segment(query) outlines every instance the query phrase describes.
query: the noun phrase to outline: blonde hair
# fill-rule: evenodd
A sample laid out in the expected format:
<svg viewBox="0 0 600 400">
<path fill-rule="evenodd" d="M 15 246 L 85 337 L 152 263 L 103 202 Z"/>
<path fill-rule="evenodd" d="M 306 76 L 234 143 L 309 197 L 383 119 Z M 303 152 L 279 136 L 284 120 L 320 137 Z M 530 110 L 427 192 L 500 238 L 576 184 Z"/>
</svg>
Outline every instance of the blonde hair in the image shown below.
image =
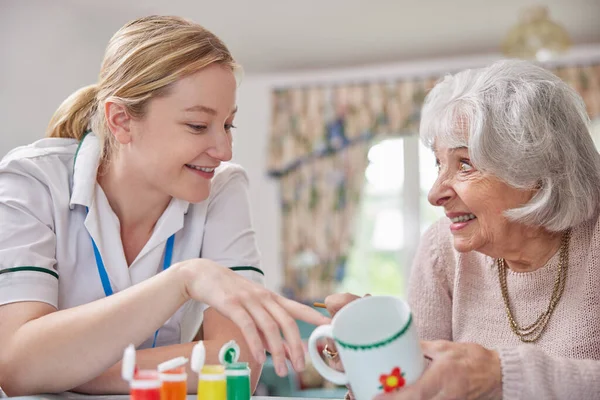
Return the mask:
<svg viewBox="0 0 600 400">
<path fill-rule="evenodd" d="M 115 143 L 107 125 L 104 106 L 107 101 L 116 102 L 125 106 L 130 116 L 139 118 L 144 115 L 147 103 L 151 98 L 166 95 L 171 84 L 183 77 L 196 72 L 214 63 L 230 67 L 235 73 L 239 68 L 225 44 L 211 32 L 197 24 L 179 17 L 167 16 L 149 16 L 129 22 L 115 33 L 108 44 L 97 83 L 80 89 L 68 97 L 59 107 L 50 120 L 47 132 L 48 137 L 72 138 L 80 140 L 90 128 L 102 142 L 102 157 L 106 156 Z"/>
</svg>

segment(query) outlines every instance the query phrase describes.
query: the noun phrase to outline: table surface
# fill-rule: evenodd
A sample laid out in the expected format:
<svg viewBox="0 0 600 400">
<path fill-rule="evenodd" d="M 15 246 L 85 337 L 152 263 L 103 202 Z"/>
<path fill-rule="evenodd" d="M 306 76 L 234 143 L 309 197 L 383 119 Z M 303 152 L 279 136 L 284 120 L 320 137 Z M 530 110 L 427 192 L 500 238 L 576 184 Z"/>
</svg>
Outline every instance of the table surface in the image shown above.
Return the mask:
<svg viewBox="0 0 600 400">
<path fill-rule="evenodd" d="M 19 400 L 125 400 L 129 399 L 129 395 L 102 395 L 94 396 L 71 393 L 64 393 L 59 395 L 43 395 L 33 396 L 13 397 L 9 397 L 6 399 Z M 289 397 L 272 397 L 254 396 L 251 400 L 306 400 L 305 398 Z M 188 395 L 186 400 L 197 400 L 197 395 Z M 310 400 L 332 400 L 330 399 L 313 399 Z"/>
</svg>

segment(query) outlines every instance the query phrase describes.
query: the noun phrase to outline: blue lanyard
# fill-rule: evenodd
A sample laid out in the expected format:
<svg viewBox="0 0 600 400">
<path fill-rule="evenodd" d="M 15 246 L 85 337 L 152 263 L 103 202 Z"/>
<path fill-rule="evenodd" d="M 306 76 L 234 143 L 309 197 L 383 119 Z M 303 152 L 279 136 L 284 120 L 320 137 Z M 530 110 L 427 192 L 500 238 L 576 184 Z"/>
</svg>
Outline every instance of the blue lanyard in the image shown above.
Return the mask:
<svg viewBox="0 0 600 400">
<path fill-rule="evenodd" d="M 114 293 L 111 286 L 105 266 L 102 259 L 101 255 L 93 238 L 90 236 L 92 243 L 98 271 L 105 294 L 108 297 Z M 167 241 L 163 263 L 163 271 L 169 268 L 171 264 L 175 235 L 175 233 L 169 237 Z M 156 341 L 160 328 L 155 332 L 152 347 L 153 349 L 156 345 Z"/>
<path fill-rule="evenodd" d="M 98 271 L 105 294 L 107 297 L 113 294 L 114 292 L 112 289 L 108 275 L 100 253 L 95 242 L 93 238 L 91 238 Z M 175 233 L 169 237 L 167 241 L 163 263 L 163 271 L 169 268 L 171 264 L 174 243 Z"/>
</svg>

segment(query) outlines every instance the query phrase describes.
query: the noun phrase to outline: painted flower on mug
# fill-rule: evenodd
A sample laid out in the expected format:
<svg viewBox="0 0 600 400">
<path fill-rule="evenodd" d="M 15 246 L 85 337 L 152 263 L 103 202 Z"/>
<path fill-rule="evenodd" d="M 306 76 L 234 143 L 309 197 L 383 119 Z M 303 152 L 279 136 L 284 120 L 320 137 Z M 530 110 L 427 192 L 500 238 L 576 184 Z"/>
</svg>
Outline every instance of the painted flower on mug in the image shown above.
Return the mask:
<svg viewBox="0 0 600 400">
<path fill-rule="evenodd" d="M 400 367 L 395 367 L 389 375 L 384 374 L 380 375 L 379 380 L 381 384 L 380 389 L 382 388 L 386 394 L 402 387 L 405 385 L 404 373 L 402 373 Z"/>
</svg>

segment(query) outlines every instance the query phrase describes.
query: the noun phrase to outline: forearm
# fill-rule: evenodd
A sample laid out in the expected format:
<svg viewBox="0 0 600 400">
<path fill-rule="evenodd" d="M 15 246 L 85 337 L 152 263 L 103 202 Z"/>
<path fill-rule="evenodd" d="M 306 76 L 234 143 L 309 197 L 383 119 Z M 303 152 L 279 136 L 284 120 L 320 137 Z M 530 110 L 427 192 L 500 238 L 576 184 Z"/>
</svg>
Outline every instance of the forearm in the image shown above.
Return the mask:
<svg viewBox="0 0 600 400">
<path fill-rule="evenodd" d="M 514 348 L 504 348 L 499 350 L 502 367 L 503 380 L 503 398 L 516 400 L 533 398 L 556 399 L 576 398 L 580 400 L 597 399 L 600 392 L 600 360 L 581 360 L 553 357 L 547 354 L 540 349 L 530 345 L 524 345 Z"/>
<path fill-rule="evenodd" d="M 187 299 L 177 264 L 166 271 L 124 291 L 91 303 L 51 313 L 25 323 L 11 335 L 9 343 L 4 343 L 0 365 L 0 373 L 3 377 L 2 386 L 9 395 L 56 392 L 69 390 L 99 375 L 121 358 L 124 348 L 131 343 L 139 345 L 166 321 Z"/>
</svg>

